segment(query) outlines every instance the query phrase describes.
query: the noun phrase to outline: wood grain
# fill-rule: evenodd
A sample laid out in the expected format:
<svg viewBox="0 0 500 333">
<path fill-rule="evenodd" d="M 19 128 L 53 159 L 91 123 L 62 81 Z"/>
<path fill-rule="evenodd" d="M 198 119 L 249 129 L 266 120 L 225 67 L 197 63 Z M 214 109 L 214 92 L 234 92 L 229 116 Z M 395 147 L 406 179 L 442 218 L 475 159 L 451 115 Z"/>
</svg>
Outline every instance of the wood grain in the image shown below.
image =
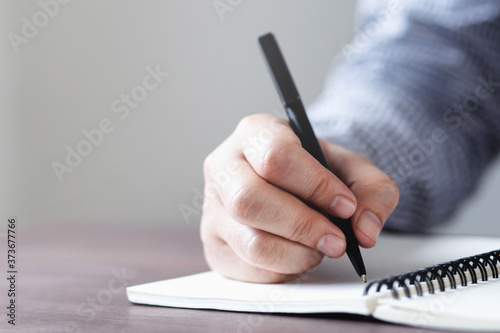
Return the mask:
<svg viewBox="0 0 500 333">
<path fill-rule="evenodd" d="M 134 305 L 128 302 L 124 287 L 208 270 L 205 263 L 197 230 L 148 226 L 94 225 L 51 224 L 18 230 L 18 302 L 16 331 L 25 332 L 243 332 L 382 332 L 387 333 L 420 332 L 424 330 L 388 324 L 357 316 L 334 315 L 310 316 L 270 315 L 216 311 L 177 309 Z M 0 328 L 12 329 L 2 313 Z M 6 285 L 2 282 L 2 295 Z"/>
</svg>

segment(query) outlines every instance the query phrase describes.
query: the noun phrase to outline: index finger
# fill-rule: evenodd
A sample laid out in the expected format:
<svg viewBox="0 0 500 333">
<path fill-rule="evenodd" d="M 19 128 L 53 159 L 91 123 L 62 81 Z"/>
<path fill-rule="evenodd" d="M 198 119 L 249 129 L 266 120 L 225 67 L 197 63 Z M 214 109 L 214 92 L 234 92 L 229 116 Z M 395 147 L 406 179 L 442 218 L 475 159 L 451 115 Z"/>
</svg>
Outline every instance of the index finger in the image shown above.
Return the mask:
<svg viewBox="0 0 500 333">
<path fill-rule="evenodd" d="M 242 150 L 244 156 L 257 174 L 267 181 L 331 214 L 345 219 L 351 217 L 356 210 L 357 204 L 355 196 L 345 184 L 304 149 L 302 147 L 299 139 L 287 124 L 285 129 L 276 134 L 269 129 L 263 120 L 259 126 L 250 126 L 240 134 L 249 137 L 245 142 Z M 252 138 L 259 137 L 259 132 L 264 133 L 267 129 L 268 138 L 260 140 L 258 145 Z M 245 149 L 248 145 L 252 145 L 252 149 Z"/>
</svg>

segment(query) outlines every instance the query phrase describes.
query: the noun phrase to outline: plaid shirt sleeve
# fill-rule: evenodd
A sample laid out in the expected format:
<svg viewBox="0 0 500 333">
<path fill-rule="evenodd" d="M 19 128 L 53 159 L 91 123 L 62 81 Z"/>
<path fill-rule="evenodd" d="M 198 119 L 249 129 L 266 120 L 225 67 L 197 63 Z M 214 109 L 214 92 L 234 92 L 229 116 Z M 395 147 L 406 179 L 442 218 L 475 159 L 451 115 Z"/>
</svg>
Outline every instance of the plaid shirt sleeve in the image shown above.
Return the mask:
<svg viewBox="0 0 500 333">
<path fill-rule="evenodd" d="M 485 168 L 498 152 L 500 147 L 500 0 L 403 0 L 386 2 L 379 0 L 361 1 L 360 13 L 362 18 L 358 33 L 350 44 L 341 46 L 342 53 L 334 64 L 321 95 L 309 108 L 311 122 L 318 136 L 369 157 L 385 172 L 396 181 L 400 189 L 400 203 L 385 225 L 390 229 L 404 231 L 423 231 L 436 224 L 447 220 L 456 208 L 473 190 Z"/>
</svg>

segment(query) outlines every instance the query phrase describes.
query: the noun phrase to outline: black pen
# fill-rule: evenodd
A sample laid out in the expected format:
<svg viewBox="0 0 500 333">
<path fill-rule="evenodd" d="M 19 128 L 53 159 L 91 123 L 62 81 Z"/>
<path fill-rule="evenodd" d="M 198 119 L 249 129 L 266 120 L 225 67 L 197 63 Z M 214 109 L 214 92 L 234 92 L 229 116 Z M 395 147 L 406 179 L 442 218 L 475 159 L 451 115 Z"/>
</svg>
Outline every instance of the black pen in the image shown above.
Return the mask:
<svg viewBox="0 0 500 333">
<path fill-rule="evenodd" d="M 325 167 L 328 169 L 327 163 L 307 116 L 299 94 L 274 36 L 271 32 L 258 38 L 261 47 L 276 88 L 284 106 L 292 128 L 301 141 L 303 148 L 307 151 Z M 352 226 L 350 221 L 333 216 L 329 214 L 328 216 L 329 220 L 342 230 L 346 238 L 346 252 L 357 274 L 366 282 L 366 272 L 358 243 L 353 231 Z"/>
</svg>

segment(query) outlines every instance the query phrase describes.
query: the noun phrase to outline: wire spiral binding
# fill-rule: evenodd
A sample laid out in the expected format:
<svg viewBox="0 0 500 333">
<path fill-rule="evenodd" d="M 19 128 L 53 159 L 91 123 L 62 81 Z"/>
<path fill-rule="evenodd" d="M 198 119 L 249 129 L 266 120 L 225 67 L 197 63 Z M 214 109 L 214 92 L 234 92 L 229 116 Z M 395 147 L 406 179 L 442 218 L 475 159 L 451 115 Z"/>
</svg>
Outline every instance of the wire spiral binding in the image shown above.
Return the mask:
<svg viewBox="0 0 500 333">
<path fill-rule="evenodd" d="M 375 292 L 380 292 L 383 286 L 386 286 L 392 293 L 393 298 L 400 298 L 396 289 L 402 287 L 406 297 L 411 298 L 411 295 L 409 286 L 414 285 L 418 296 L 423 296 L 422 282 L 426 284 L 428 293 L 435 294 L 434 281 L 437 281 L 440 291 L 445 291 L 445 279 L 449 282 L 451 289 L 456 289 L 458 277 L 462 286 L 467 286 L 468 281 L 474 284 L 478 282 L 478 275 L 476 271 L 479 270 L 481 281 L 487 281 L 488 277 L 499 278 L 500 253 L 499 249 L 494 251 L 450 261 L 409 272 L 371 281 L 365 288 L 364 295 L 368 295 L 369 291 L 372 286 L 376 286 Z M 489 265 L 492 274 L 488 274 L 487 269 Z M 470 278 L 465 277 L 467 272 L 469 272 Z"/>
</svg>

